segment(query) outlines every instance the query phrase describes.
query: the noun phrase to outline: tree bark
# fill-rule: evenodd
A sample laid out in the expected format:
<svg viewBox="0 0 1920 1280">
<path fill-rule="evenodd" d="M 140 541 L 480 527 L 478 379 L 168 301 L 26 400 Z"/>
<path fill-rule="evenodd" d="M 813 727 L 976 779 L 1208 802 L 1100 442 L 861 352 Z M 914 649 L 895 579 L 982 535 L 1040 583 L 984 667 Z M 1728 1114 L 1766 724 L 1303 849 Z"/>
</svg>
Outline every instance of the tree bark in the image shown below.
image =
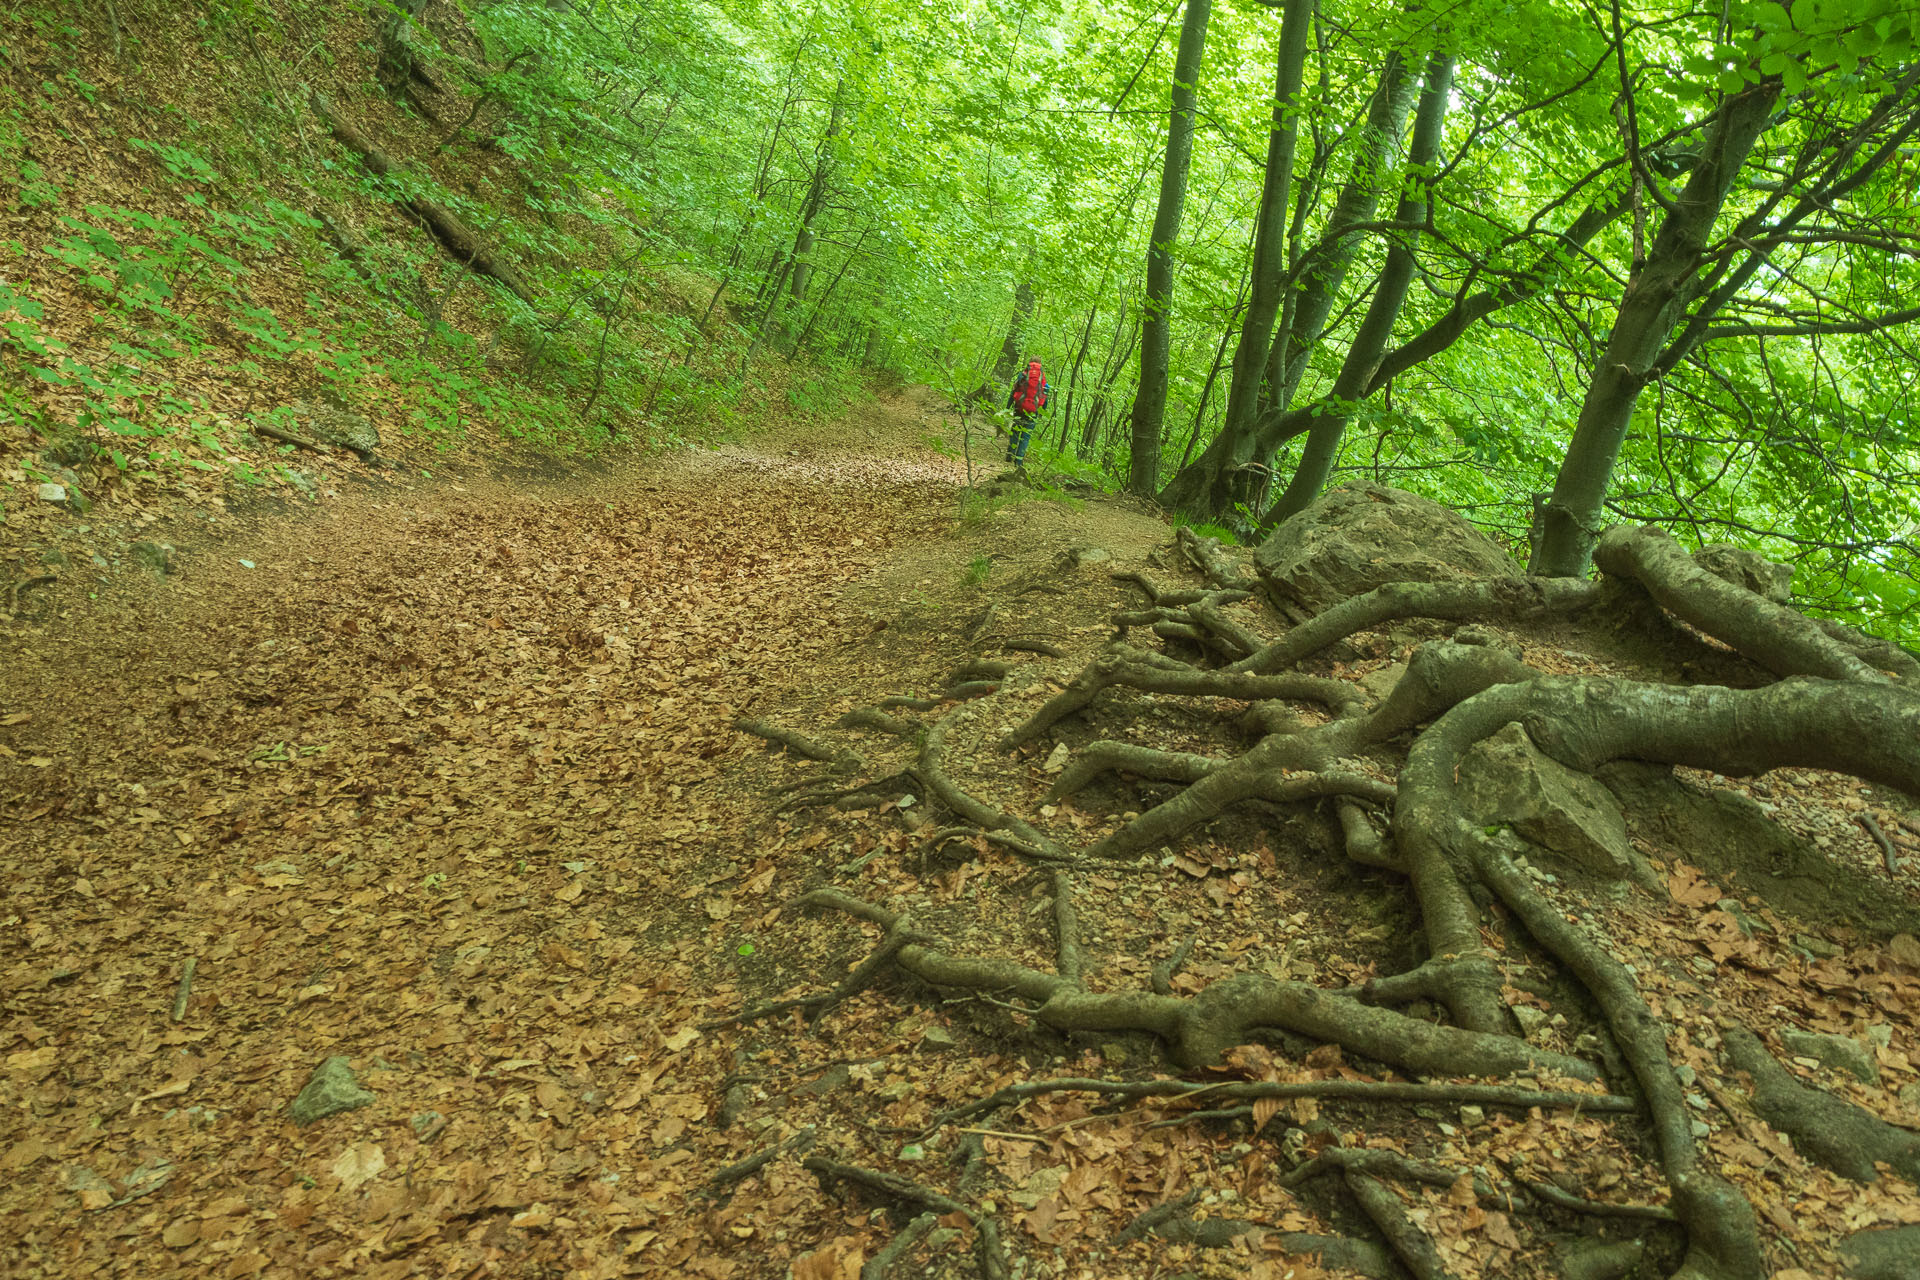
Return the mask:
<svg viewBox="0 0 1920 1280">
<path fill-rule="evenodd" d="M 1159 498 L 1164 505 L 1218 517 L 1226 515 L 1233 504 L 1233 474 L 1251 462 L 1266 460 L 1272 449 L 1261 452 L 1256 434 L 1260 425 L 1286 412 L 1305 372 L 1308 354 L 1323 332 L 1360 242 L 1354 228 L 1373 219 L 1384 182 L 1394 163 L 1402 131 L 1417 85 L 1397 50 L 1383 68 L 1361 133 L 1350 176 L 1329 216 L 1326 230 L 1309 252 L 1310 263 L 1285 296 L 1285 315 L 1269 350 L 1261 352 L 1266 374 L 1253 380 L 1254 404 L 1268 406 L 1255 418 L 1243 419 L 1237 427 L 1233 416 L 1195 462 L 1181 472 Z"/>
<path fill-rule="evenodd" d="M 1698 165 L 1664 219 L 1643 266 L 1629 279 L 1599 363 L 1589 382 L 1575 429 L 1549 501 L 1541 511 L 1542 536 L 1529 565 L 1533 575 L 1582 576 L 1601 530 L 1603 503 L 1641 391 L 1654 376 L 1656 363 L 1671 334 L 1702 287 L 1702 252 L 1741 166 L 1765 128 L 1781 87 L 1773 80 L 1745 89 L 1726 103 L 1712 124 Z"/>
<path fill-rule="evenodd" d="M 1403 230 L 1390 246 L 1366 315 L 1347 353 L 1328 403 L 1316 418 L 1290 484 L 1266 519 L 1280 521 L 1299 511 L 1317 497 L 1330 474 L 1346 424 L 1371 385 L 1414 275 L 1417 232 Z M 1452 83 L 1453 55 L 1440 51 L 1429 59 L 1410 149 L 1406 190 L 1398 205 L 1396 221 L 1408 226 L 1425 223 L 1431 210 L 1425 187 L 1438 154 Z"/>
<path fill-rule="evenodd" d="M 1234 353 L 1226 414 L 1220 435 L 1241 432 L 1258 412 L 1264 367 L 1285 288 L 1287 222 L 1298 133 L 1298 101 L 1302 86 L 1309 28 L 1316 0 L 1286 0 L 1277 55 L 1273 116 L 1253 257 L 1251 292 L 1246 315 Z"/>
<path fill-rule="evenodd" d="M 1136 394 L 1131 423 L 1132 445 L 1129 490 L 1139 496 L 1152 497 L 1158 490 L 1161 431 L 1167 393 L 1174 266 L 1172 250 L 1179 233 L 1194 132 L 1194 106 L 1212 0 L 1188 0 L 1172 78 L 1168 141 L 1159 199 L 1147 259 L 1145 292 L 1142 301 L 1143 321 L 1140 384 Z"/>
</svg>

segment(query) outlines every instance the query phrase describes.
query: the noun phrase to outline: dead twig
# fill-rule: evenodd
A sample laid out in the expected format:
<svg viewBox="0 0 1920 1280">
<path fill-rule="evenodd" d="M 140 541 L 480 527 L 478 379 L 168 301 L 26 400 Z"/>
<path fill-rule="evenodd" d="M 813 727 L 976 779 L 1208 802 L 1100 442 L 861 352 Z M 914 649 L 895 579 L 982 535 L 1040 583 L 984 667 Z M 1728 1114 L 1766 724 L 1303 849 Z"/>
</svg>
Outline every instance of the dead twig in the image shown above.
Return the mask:
<svg viewBox="0 0 1920 1280">
<path fill-rule="evenodd" d="M 197 958 L 190 957 L 185 960 L 181 976 L 171 1010 L 171 1020 L 177 1024 L 184 1019 L 191 994 L 193 980 L 197 966 Z"/>
<path fill-rule="evenodd" d="M 793 1150 L 804 1150 L 811 1146 L 815 1138 L 815 1129 L 808 1127 L 737 1162 L 721 1169 L 708 1180 L 705 1190 L 708 1195 L 716 1195 L 727 1188 L 753 1175 L 784 1153 Z"/>
<path fill-rule="evenodd" d="M 1871 811 L 1864 811 L 1856 815 L 1856 820 L 1873 838 L 1882 850 L 1885 868 L 1890 877 L 1897 875 L 1900 868 L 1900 862 L 1892 842 Z"/>
</svg>

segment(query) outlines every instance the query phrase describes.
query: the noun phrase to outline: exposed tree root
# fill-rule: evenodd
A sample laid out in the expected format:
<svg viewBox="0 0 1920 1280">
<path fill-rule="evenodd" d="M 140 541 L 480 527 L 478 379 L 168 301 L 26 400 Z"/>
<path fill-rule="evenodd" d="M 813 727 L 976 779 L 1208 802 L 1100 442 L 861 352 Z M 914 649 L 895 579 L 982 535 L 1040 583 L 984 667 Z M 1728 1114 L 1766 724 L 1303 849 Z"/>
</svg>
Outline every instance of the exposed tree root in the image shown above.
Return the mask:
<svg viewBox="0 0 1920 1280">
<path fill-rule="evenodd" d="M 875 706 L 853 709 L 840 717 L 837 723 L 842 728 L 866 728 L 912 741 L 920 732 L 922 727 L 918 722 L 891 715 Z"/>
<path fill-rule="evenodd" d="M 1572 616 L 1598 603 L 1607 594 L 1604 585 L 1559 578 L 1533 578 L 1466 582 L 1389 584 L 1333 605 L 1235 665 L 1233 669 L 1257 673 L 1280 671 L 1344 638 L 1385 622 L 1414 617 L 1461 621 L 1523 622 L 1551 616 Z"/>
<path fill-rule="evenodd" d="M 1765 1274 L 1757 1219 L 1743 1195 L 1705 1159 L 1666 1047 L 1667 1030 L 1641 996 L 1631 971 L 1516 867 L 1523 840 L 1469 820 L 1458 798 L 1458 764 L 1474 745 L 1516 723 L 1545 756 L 1581 772 L 1624 757 L 1741 775 L 1786 765 L 1834 770 L 1920 795 L 1920 697 L 1908 682 L 1914 655 L 1826 629 L 1685 557 L 1663 534 L 1613 531 L 1595 555 L 1613 581 L 1521 580 L 1391 584 L 1332 606 L 1269 643 L 1224 610 L 1253 586 L 1216 545 L 1183 530 L 1179 545 L 1214 589 L 1178 590 L 1130 573 L 1151 604 L 1114 619 L 1231 659 L 1213 671 L 1117 641 L 1001 740 L 1005 749 L 1033 742 L 1109 688 L 1252 704 L 1236 721 L 1255 745 L 1228 759 L 1101 739 L 1077 751 L 1045 796 L 1059 802 L 1116 771 L 1180 788 L 1082 851 L 969 793 L 945 769 L 944 742 L 962 709 L 923 727 L 888 717 L 847 721 L 922 740 L 914 777 L 963 824 L 937 830 L 927 844 L 984 837 L 1051 868 L 1054 973 L 998 957 L 956 955 L 907 930 L 901 914 L 827 888 L 796 900 L 877 924 L 888 939 L 857 973 L 893 966 L 928 984 L 1011 1005 L 1060 1032 L 1150 1032 L 1182 1067 L 1208 1066 L 1261 1030 L 1288 1031 L 1421 1076 L 1600 1078 L 1592 1062 L 1540 1049 L 1515 1034 L 1481 907 L 1492 898 L 1590 994 L 1609 1030 L 1616 1087 L 1631 1075 L 1637 1097 L 1511 1085 L 1371 1081 L 1235 1082 L 1044 1080 L 1021 1083 L 934 1117 L 930 1131 L 1046 1093 L 1079 1090 L 1119 1099 L 1156 1097 L 1231 1104 L 1155 1119 L 1160 1125 L 1271 1116 L 1272 1099 L 1466 1103 L 1645 1115 L 1673 1195 L 1669 1205 L 1610 1204 L 1508 1167 L 1507 1182 L 1480 1171 L 1471 1185 L 1486 1203 L 1682 1227 L 1689 1243 L 1676 1280 L 1748 1280 Z M 1345 992 L 1242 973 L 1177 996 L 1170 981 L 1193 941 L 1151 971 L 1149 990 L 1088 991 L 1083 980 L 1095 971 L 1068 866 L 1109 866 L 1164 847 L 1243 800 L 1282 803 L 1332 797 L 1350 860 L 1407 875 L 1418 903 L 1430 959 Z M 1787 679 L 1765 688 L 1678 687 L 1615 679 L 1542 675 L 1471 629 L 1417 648 L 1397 685 L 1372 709 L 1352 683 L 1287 672 L 1291 664 L 1357 632 L 1403 617 L 1513 622 L 1575 616 L 1611 599 L 1645 610 L 1655 602 Z M 1920 1140 L 1792 1078 L 1750 1035 L 1729 1031 L 1727 1052 L 1755 1077 L 1755 1106 L 1809 1153 L 1850 1177 L 1874 1178 L 1876 1159 L 1908 1178 L 1920 1177 Z M 1309 1236 L 1330 1261 L 1384 1275 L 1403 1267 L 1420 1280 L 1449 1276 L 1444 1258 L 1406 1209 L 1391 1180 L 1456 1187 L 1460 1172 L 1375 1149 L 1332 1147 L 1283 1181 L 1336 1172 L 1392 1249 Z M 1218 1245 L 1263 1227 L 1194 1213 L 1192 1197 L 1150 1209 L 1122 1234 Z M 1569 1252 L 1568 1275 L 1609 1276 L 1638 1263 L 1637 1246 Z M 1417 731 L 1396 782 L 1369 776 L 1387 743 Z M 1389 1008 L 1430 1000 L 1446 1006 L 1454 1026 L 1406 1016 Z M 1331 708 L 1333 719 L 1309 725 L 1282 704 L 1305 701 Z M 998 687 L 1007 669 L 974 665 L 954 677 Z M 1892 837 L 1870 828 L 1890 860 Z"/>
<path fill-rule="evenodd" d="M 760 1020 L 797 1009 L 804 1009 L 814 1021 L 827 1011 L 868 987 L 892 965 L 902 948 L 922 937 L 911 929 L 906 917 L 898 916 L 894 921 L 879 946 L 840 983 L 828 992 L 765 1004 L 724 1019 L 702 1025 L 701 1030 L 708 1030 Z"/>
<path fill-rule="evenodd" d="M 920 1240 L 932 1231 L 939 1219 L 936 1213 L 928 1211 L 917 1216 L 904 1227 L 871 1259 L 863 1265 L 860 1275 L 862 1280 L 885 1280 Z"/>
<path fill-rule="evenodd" d="M 1320 702 L 1346 715 L 1362 709 L 1361 695 L 1347 682 L 1303 675 L 1255 675 L 1202 671 L 1126 645 L 1115 644 L 1083 670 L 1070 684 L 1003 739 L 1004 748 L 1029 743 L 1059 721 L 1082 710 L 1105 688 L 1119 686 L 1168 695 L 1227 698 L 1246 701 L 1283 699 Z"/>
<path fill-rule="evenodd" d="M 1320 1265 L 1355 1271 L 1374 1280 L 1397 1280 L 1398 1271 L 1387 1251 L 1370 1242 L 1341 1237 L 1292 1232 L 1273 1232 L 1254 1221 L 1213 1217 L 1196 1220 L 1191 1213 L 1202 1197 L 1197 1189 L 1178 1199 L 1147 1209 L 1117 1235 L 1115 1243 L 1124 1244 L 1153 1235 L 1177 1243 L 1213 1248 L 1229 1246 L 1239 1237 L 1259 1232 L 1290 1255 L 1316 1257 Z"/>
<path fill-rule="evenodd" d="M 1537 1049 L 1511 1036 L 1482 1034 L 1413 1019 L 1299 982 L 1285 982 L 1252 973 L 1217 981 L 1193 997 L 1162 996 L 1149 991 L 1090 993 L 1069 979 L 1006 960 L 955 956 L 914 941 L 897 952 L 898 966 L 933 986 L 1012 994 L 1035 1004 L 1032 1017 L 1062 1031 L 1145 1031 L 1164 1039 L 1177 1063 L 1191 1067 L 1210 1065 L 1261 1027 L 1279 1028 L 1342 1046 L 1352 1052 L 1414 1072 L 1445 1075 L 1504 1075 L 1540 1071 L 1585 1080 L 1597 1079 L 1598 1072 L 1589 1062 Z M 899 915 L 832 890 L 814 890 L 795 901 L 797 906 L 835 909 L 894 931 Z"/>
<path fill-rule="evenodd" d="M 1389 1149 L 1328 1147 L 1280 1179 L 1283 1185 L 1294 1189 L 1314 1177 L 1331 1172 L 1361 1172 L 1379 1178 L 1416 1182 L 1438 1187 L 1453 1187 L 1461 1176 L 1459 1171 L 1412 1159 Z M 1586 1199 L 1549 1183 L 1515 1179 L 1524 1192 L 1551 1207 L 1594 1216 L 1631 1218 L 1663 1222 L 1677 1221 L 1673 1211 L 1663 1206 L 1613 1203 Z M 1476 1197 L 1483 1203 L 1500 1208 L 1525 1207 L 1512 1190 L 1495 1185 L 1482 1177 L 1471 1179 Z"/>
<path fill-rule="evenodd" d="M 1638 581 L 1666 609 L 1703 632 L 1726 643 L 1779 676 L 1810 675 L 1831 679 L 1886 683 L 1888 678 L 1804 615 L 1703 568 L 1661 528 L 1617 525 L 1604 532 L 1594 550 L 1594 563 L 1604 572 Z"/>
<path fill-rule="evenodd" d="M 1059 1092 L 1083 1092 L 1123 1099 L 1204 1097 L 1209 1100 L 1312 1099 L 1368 1103 L 1436 1104 L 1440 1103 L 1506 1107 L 1524 1111 L 1536 1108 L 1568 1109 L 1591 1114 L 1629 1114 L 1641 1110 L 1637 1100 L 1625 1096 L 1491 1084 L 1337 1080 L 1294 1082 L 1227 1082 L 1199 1083 L 1181 1080 L 1110 1081 L 1093 1078 L 1061 1078 L 1010 1084 L 988 1096 L 938 1114 L 929 1125 L 929 1130 L 1009 1107 L 1029 1098 Z"/>
<path fill-rule="evenodd" d="M 1387 1240 L 1391 1249 L 1416 1280 L 1452 1280 L 1452 1274 L 1446 1267 L 1431 1239 L 1409 1219 L 1398 1195 L 1384 1183 L 1366 1173 L 1349 1168 L 1345 1175 L 1346 1184 L 1363 1211 Z"/>
<path fill-rule="evenodd" d="M 773 724 L 761 719 L 742 717 L 734 721 L 734 729 L 757 736 L 784 747 L 790 752 L 813 760 L 857 767 L 858 758 L 847 752 L 837 752 L 797 731 Z"/>
<path fill-rule="evenodd" d="M 862 1187 L 895 1205 L 910 1206 L 939 1215 L 960 1214 L 972 1222 L 977 1216 L 972 1209 L 946 1195 L 890 1173 L 839 1162 L 822 1156 L 809 1156 L 802 1161 L 802 1167 L 816 1174 L 823 1183 L 842 1182 Z"/>
<path fill-rule="evenodd" d="M 1724 1030 L 1727 1054 L 1735 1066 L 1753 1078 L 1753 1107 L 1769 1125 L 1792 1138 L 1798 1153 L 1856 1182 L 1872 1182 L 1880 1178 L 1876 1165 L 1883 1163 L 1908 1181 L 1920 1181 L 1920 1134 L 1897 1128 L 1823 1090 L 1805 1085 L 1779 1064 L 1758 1038 L 1743 1026 L 1733 1025 Z"/>
<path fill-rule="evenodd" d="M 792 1135 L 718 1171 L 708 1181 L 705 1188 L 708 1195 L 717 1195 L 735 1184 L 752 1176 L 786 1152 L 796 1150 L 804 1151 L 811 1146 L 815 1138 L 815 1131 L 810 1127 Z"/>
</svg>

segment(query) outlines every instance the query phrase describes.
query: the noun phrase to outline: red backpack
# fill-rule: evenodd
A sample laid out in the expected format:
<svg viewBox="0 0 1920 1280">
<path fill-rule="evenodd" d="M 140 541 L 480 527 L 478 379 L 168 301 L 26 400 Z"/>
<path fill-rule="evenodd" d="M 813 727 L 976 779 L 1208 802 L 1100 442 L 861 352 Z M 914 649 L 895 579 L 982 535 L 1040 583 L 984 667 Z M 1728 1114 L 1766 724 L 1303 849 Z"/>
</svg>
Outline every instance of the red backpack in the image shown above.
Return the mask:
<svg viewBox="0 0 1920 1280">
<path fill-rule="evenodd" d="M 1023 413 L 1032 414 L 1045 404 L 1045 382 L 1040 361 L 1036 359 L 1031 362 L 1024 377 L 1024 389 L 1017 401 L 1017 407 Z"/>
</svg>

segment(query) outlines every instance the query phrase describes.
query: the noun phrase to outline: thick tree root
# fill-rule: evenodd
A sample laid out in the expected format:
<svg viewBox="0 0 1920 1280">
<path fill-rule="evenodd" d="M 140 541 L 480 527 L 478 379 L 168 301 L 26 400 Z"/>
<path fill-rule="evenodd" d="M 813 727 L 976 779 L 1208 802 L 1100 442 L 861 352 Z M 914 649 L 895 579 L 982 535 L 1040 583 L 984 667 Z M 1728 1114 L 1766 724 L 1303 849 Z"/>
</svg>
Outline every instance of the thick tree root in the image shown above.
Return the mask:
<svg viewBox="0 0 1920 1280">
<path fill-rule="evenodd" d="M 1321 1266 L 1355 1271 L 1374 1280 L 1398 1280 L 1398 1270 L 1387 1251 L 1370 1242 L 1341 1237 L 1292 1232 L 1272 1232 L 1259 1223 L 1245 1220 L 1218 1218 L 1195 1219 L 1191 1213 L 1202 1197 L 1197 1189 L 1178 1199 L 1147 1209 L 1117 1235 L 1115 1243 L 1124 1245 L 1151 1235 L 1176 1243 L 1211 1248 L 1230 1246 L 1239 1237 L 1258 1232 L 1289 1255 L 1315 1257 Z"/>
<path fill-rule="evenodd" d="M 904 1227 L 871 1259 L 861 1269 L 860 1280 L 885 1280 L 904 1259 L 914 1246 L 937 1225 L 939 1214 L 929 1211 L 916 1216 Z"/>
<path fill-rule="evenodd" d="M 1528 878 L 1490 841 L 1480 841 L 1475 852 L 1478 871 L 1537 941 L 1578 977 L 1594 997 L 1646 1099 L 1664 1170 L 1673 1189 L 1673 1208 L 1689 1233 L 1689 1251 L 1677 1276 L 1686 1280 L 1742 1280 L 1765 1273 L 1753 1209 L 1738 1189 L 1702 1164 L 1682 1089 L 1666 1054 L 1666 1028 L 1653 1016 L 1624 966 L 1568 921 L 1565 915 L 1534 891 Z"/>
<path fill-rule="evenodd" d="M 1278 699 L 1319 702 L 1334 709 L 1336 715 L 1352 714 L 1364 708 L 1359 692 L 1348 682 L 1304 675 L 1255 675 L 1202 671 L 1117 642 L 1085 668 L 1069 685 L 1001 740 L 1008 749 L 1035 740 L 1059 721 L 1084 709 L 1104 689 L 1117 686 L 1170 695 L 1226 698 L 1247 701 Z"/>
<path fill-rule="evenodd" d="M 889 734 L 912 742 L 923 729 L 918 722 L 891 715 L 877 707 L 857 708 L 842 715 L 836 723 L 842 728 L 863 728 Z"/>
<path fill-rule="evenodd" d="M 740 717 L 733 722 L 736 730 L 754 735 L 786 748 L 789 752 L 813 760 L 830 763 L 845 769 L 858 768 L 858 757 L 848 752 L 837 752 L 797 731 L 773 724 L 763 719 Z"/>
<path fill-rule="evenodd" d="M 1633 1114 L 1641 1109 L 1637 1100 L 1625 1096 L 1489 1084 L 1335 1080 L 1296 1082 L 1230 1082 L 1200 1083 L 1178 1080 L 1112 1081 L 1090 1078 L 1061 1078 L 1010 1084 L 985 1097 L 938 1114 L 930 1123 L 927 1131 L 1012 1106 L 1028 1098 L 1061 1092 L 1083 1092 L 1123 1099 L 1204 1097 L 1209 1100 L 1312 1099 L 1339 1102 L 1426 1104 L 1458 1104 L 1506 1107 L 1524 1111 L 1536 1108 L 1568 1109 L 1591 1114 Z"/>
<path fill-rule="evenodd" d="M 1022 819 L 997 811 L 955 785 L 943 766 L 945 738 L 953 719 L 950 715 L 938 719 L 928 730 L 921 749 L 919 772 L 934 796 L 954 814 L 989 832 L 1004 831 L 1017 838 L 1031 855 L 1057 861 L 1074 861 L 1073 855 L 1059 848 L 1050 837 Z"/>
<path fill-rule="evenodd" d="M 1395 620 L 1420 617 L 1459 621 L 1523 622 L 1545 617 L 1572 616 L 1599 602 L 1606 594 L 1603 585 L 1559 578 L 1532 578 L 1452 583 L 1392 583 L 1332 605 L 1230 669 L 1258 673 L 1280 671 L 1352 634 Z"/>
<path fill-rule="evenodd" d="M 1594 562 L 1603 572 L 1638 581 L 1666 610 L 1780 676 L 1809 675 L 1830 679 L 1885 684 L 1889 678 L 1801 613 L 1702 568 L 1673 538 L 1657 527 L 1616 525 L 1602 535 L 1594 551 Z"/>
<path fill-rule="evenodd" d="M 1350 1168 L 1345 1175 L 1346 1184 L 1363 1211 L 1387 1240 L 1391 1249 L 1416 1280 L 1452 1280 L 1452 1274 L 1446 1267 L 1430 1237 L 1409 1219 L 1398 1195 L 1384 1183 L 1366 1173 Z"/>
<path fill-rule="evenodd" d="M 1907 1181 L 1920 1181 L 1920 1135 L 1888 1124 L 1867 1112 L 1825 1091 L 1803 1084 L 1778 1063 L 1758 1038 L 1744 1027 L 1736 1025 L 1725 1028 L 1726 1049 L 1733 1064 L 1752 1078 L 1754 1110 L 1773 1128 L 1792 1137 L 1798 1153 L 1856 1182 L 1875 1182 L 1880 1176 L 1876 1165 L 1882 1162 Z"/>
<path fill-rule="evenodd" d="M 1460 1175 L 1458 1170 L 1412 1159 L 1389 1149 L 1328 1147 L 1281 1179 L 1281 1185 L 1294 1189 L 1314 1177 L 1331 1172 L 1361 1172 L 1379 1178 L 1416 1182 L 1438 1187 L 1453 1187 Z M 1630 1218 L 1663 1222 L 1675 1222 L 1675 1214 L 1665 1206 L 1622 1204 L 1589 1200 L 1547 1183 L 1516 1179 L 1521 1189 L 1549 1207 L 1596 1216 Z M 1483 1203 L 1500 1208 L 1524 1207 L 1511 1189 L 1497 1186 L 1482 1177 L 1473 1178 L 1474 1195 Z"/>
<path fill-rule="evenodd" d="M 1227 554 L 1218 539 L 1197 533 L 1189 527 L 1183 526 L 1176 531 L 1176 546 L 1183 557 L 1218 588 L 1251 592 L 1260 589 L 1259 581 L 1243 572 Z"/>
<path fill-rule="evenodd" d="M 1481 1034 L 1410 1018 L 1305 984 L 1245 973 L 1217 982 L 1193 997 L 1168 997 L 1148 991 L 1091 994 L 1070 980 L 1007 960 L 954 956 L 917 942 L 900 947 L 896 963 L 912 975 L 935 986 L 1012 994 L 1035 1004 L 1034 1018 L 1062 1031 L 1145 1031 L 1164 1039 L 1175 1060 L 1186 1067 L 1210 1065 L 1261 1027 L 1279 1028 L 1340 1045 L 1354 1053 L 1421 1074 L 1485 1076 L 1544 1072 L 1585 1080 L 1597 1079 L 1597 1069 L 1581 1060 L 1539 1050 L 1511 1036 Z M 893 931 L 899 915 L 831 890 L 816 890 L 795 901 L 797 906 L 835 909 Z"/>
</svg>

